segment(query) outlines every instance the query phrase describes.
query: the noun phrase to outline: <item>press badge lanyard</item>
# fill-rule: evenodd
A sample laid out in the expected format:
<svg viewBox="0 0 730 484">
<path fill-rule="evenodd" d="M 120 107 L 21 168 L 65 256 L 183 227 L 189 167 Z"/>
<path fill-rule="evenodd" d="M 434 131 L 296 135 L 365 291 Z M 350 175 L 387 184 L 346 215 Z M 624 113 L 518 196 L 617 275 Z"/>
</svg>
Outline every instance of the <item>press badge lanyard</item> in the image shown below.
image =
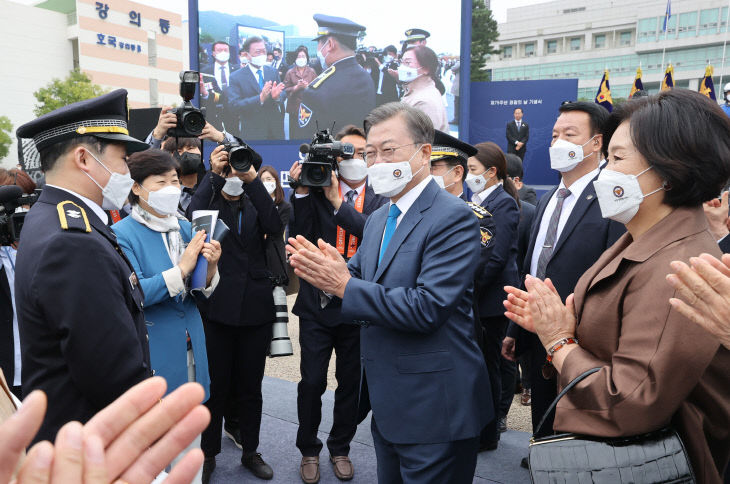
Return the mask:
<svg viewBox="0 0 730 484">
<path fill-rule="evenodd" d="M 346 232 L 342 227 L 338 226 L 337 229 L 337 250 L 341 255 L 345 256 L 345 242 Z M 350 258 L 354 256 L 357 250 L 358 238 L 351 234 L 349 240 L 346 257 Z M 365 189 L 363 188 L 355 203 L 355 208 L 360 214 L 363 211 L 365 194 Z M 341 184 L 339 187 L 339 193 L 340 199 L 343 199 Z"/>
</svg>

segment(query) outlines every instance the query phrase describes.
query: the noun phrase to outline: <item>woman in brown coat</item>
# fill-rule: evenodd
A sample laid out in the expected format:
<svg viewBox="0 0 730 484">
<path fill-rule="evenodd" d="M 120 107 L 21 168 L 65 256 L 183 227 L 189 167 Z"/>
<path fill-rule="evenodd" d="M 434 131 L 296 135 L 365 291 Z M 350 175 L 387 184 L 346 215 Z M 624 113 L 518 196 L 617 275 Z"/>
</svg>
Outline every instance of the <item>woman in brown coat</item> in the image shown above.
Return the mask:
<svg viewBox="0 0 730 484">
<path fill-rule="evenodd" d="M 668 303 L 675 290 L 664 280 L 673 260 L 687 261 L 701 252 L 720 256 L 720 249 L 708 229 L 701 204 L 717 195 L 730 174 L 730 121 L 714 102 L 697 93 L 680 89 L 626 102 L 613 112 L 604 135 L 604 146 L 608 146 L 608 164 L 594 184 L 603 216 L 626 224 L 627 231 L 581 278 L 564 305 L 549 281 L 527 277 L 527 292 L 508 287 L 507 316 L 522 326 L 537 333 L 552 360 L 545 370 L 557 372 L 561 389 L 584 371 L 600 366 L 601 370 L 585 379 L 562 399 L 556 410 L 554 430 L 606 437 L 636 435 L 672 425 L 679 433 L 687 449 L 698 483 L 719 483 L 730 456 L 730 351 L 708 332 L 693 323 Z M 589 244 L 591 234 L 583 234 Z"/>
</svg>

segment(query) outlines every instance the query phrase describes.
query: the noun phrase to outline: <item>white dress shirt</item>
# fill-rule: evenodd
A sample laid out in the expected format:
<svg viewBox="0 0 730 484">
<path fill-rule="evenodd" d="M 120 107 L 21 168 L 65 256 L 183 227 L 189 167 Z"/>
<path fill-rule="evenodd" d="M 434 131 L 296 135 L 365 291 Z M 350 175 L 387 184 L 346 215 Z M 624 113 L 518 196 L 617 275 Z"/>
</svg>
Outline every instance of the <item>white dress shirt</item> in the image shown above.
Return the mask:
<svg viewBox="0 0 730 484">
<path fill-rule="evenodd" d="M 21 351 L 19 335 L 17 312 L 15 304 L 14 278 L 15 270 L 15 264 L 17 252 L 14 248 L 7 246 L 3 246 L 0 250 L 0 256 L 5 272 L 6 277 L 10 290 L 11 300 L 13 312 L 13 320 L 12 324 L 14 351 L 14 376 L 12 386 L 21 386 Z"/>
<path fill-rule="evenodd" d="M 421 194 L 428 184 L 433 178 L 430 174 L 428 176 L 404 195 L 395 203 L 401 212 L 397 219 L 396 226 L 399 225 L 406 213 Z M 393 204 L 392 201 L 389 206 Z"/>
<path fill-rule="evenodd" d="M 569 187 L 570 195 L 564 199 L 564 200 L 558 224 L 555 242 L 557 243 L 570 215 L 578 200 L 587 186 L 599 173 L 599 169 L 597 168 L 577 180 Z M 536 275 L 538 262 L 546 236 L 551 217 L 557 205 L 557 194 L 560 188 L 566 188 L 562 179 L 557 189 L 553 194 L 544 211 L 540 224 L 532 256 L 530 268 L 530 275 Z"/>
<path fill-rule="evenodd" d="M 218 62 L 214 62 L 214 75 L 217 82 L 219 88 L 223 89 L 224 87 L 222 80 L 221 72 L 223 71 L 225 72 L 226 80 L 225 86 L 228 86 L 230 83 L 230 66 L 228 62 L 227 62 L 222 65 Z"/>
<path fill-rule="evenodd" d="M 105 225 L 108 225 L 108 217 L 105 211 L 97 204 L 93 201 L 71 190 L 61 187 L 55 185 L 47 184 L 45 185 L 56 188 L 67 192 L 73 195 L 83 201 L 96 215 Z"/>
<path fill-rule="evenodd" d="M 472 195 L 472 202 L 480 206 L 498 186 L 503 185 L 503 182 L 499 182 L 487 188 L 480 193 L 476 193 Z"/>
</svg>

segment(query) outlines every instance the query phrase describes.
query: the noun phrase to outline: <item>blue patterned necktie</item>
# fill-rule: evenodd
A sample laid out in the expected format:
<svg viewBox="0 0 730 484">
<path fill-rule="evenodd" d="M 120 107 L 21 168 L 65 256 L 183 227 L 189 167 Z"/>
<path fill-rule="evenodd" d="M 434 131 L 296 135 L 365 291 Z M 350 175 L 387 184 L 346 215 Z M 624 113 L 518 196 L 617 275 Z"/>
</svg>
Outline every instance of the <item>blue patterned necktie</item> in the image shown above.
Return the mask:
<svg viewBox="0 0 730 484">
<path fill-rule="evenodd" d="M 260 90 L 262 90 L 264 86 L 264 80 L 261 68 L 257 70 L 258 82 Z"/>
<path fill-rule="evenodd" d="M 394 233 L 396 229 L 397 223 L 397 218 L 401 215 L 401 211 L 396 204 L 391 204 L 388 214 L 387 220 L 385 228 L 384 237 L 382 243 L 378 262 L 379 264 L 387 248 L 388 244 Z"/>
</svg>

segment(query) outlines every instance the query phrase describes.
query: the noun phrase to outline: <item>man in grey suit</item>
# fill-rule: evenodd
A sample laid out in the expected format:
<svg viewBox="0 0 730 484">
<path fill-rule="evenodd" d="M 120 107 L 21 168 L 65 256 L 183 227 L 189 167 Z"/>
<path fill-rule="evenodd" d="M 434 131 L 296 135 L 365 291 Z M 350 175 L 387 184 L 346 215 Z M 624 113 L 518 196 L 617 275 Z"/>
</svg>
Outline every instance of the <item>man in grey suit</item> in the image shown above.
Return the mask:
<svg viewBox="0 0 730 484">
<path fill-rule="evenodd" d="M 517 154 L 523 162 L 526 151 L 526 144 L 529 139 L 529 126 L 523 120 L 523 112 L 522 108 L 518 107 L 514 109 L 514 120 L 507 123 L 506 130 L 508 153 L 512 153 Z"/>
<path fill-rule="evenodd" d="M 473 333 L 473 281 L 481 239 L 478 220 L 464 202 L 442 190 L 428 172 L 434 130 L 430 119 L 421 111 L 401 103 L 388 103 L 373 110 L 365 121 L 367 140 L 365 155 L 374 192 L 391 199 L 367 219 L 360 248 L 348 265 L 331 245 L 319 240 L 319 248 L 299 237 L 289 241 L 295 273 L 327 294 L 342 298 L 342 319 L 361 325 L 361 353 L 362 375 L 360 411 L 362 417 L 372 408 L 372 430 L 378 464 L 379 483 L 422 482 L 472 483 L 481 428 L 494 418 L 486 368 Z"/>
</svg>

